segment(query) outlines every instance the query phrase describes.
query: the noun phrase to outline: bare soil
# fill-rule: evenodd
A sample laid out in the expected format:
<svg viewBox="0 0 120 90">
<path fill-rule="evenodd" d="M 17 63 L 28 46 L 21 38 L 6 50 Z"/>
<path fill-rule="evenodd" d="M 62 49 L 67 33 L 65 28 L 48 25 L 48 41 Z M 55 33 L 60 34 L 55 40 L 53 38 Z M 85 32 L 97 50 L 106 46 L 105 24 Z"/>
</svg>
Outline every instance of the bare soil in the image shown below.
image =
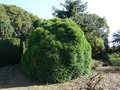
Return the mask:
<svg viewBox="0 0 120 90">
<path fill-rule="evenodd" d="M 102 78 L 100 82 L 95 86 L 98 88 L 103 88 L 103 90 L 120 90 L 120 68 L 112 67 L 99 67 L 96 69 L 92 71 L 92 75 L 84 76 L 82 76 L 74 80 L 68 81 L 70 82 L 62 83 L 52 84 L 48 84 L 44 85 L 39 82 L 41 81 L 38 81 L 28 78 L 21 73 L 20 66 L 18 65 L 13 65 L 9 66 L 0 68 L 0 90 L 80 90 L 80 88 L 85 88 L 88 86 L 85 84 L 89 82 L 91 77 L 92 77 L 98 73 L 102 73 L 100 74 Z M 94 84 L 97 82 L 91 82 Z M 96 80 L 98 80 L 97 77 Z"/>
</svg>

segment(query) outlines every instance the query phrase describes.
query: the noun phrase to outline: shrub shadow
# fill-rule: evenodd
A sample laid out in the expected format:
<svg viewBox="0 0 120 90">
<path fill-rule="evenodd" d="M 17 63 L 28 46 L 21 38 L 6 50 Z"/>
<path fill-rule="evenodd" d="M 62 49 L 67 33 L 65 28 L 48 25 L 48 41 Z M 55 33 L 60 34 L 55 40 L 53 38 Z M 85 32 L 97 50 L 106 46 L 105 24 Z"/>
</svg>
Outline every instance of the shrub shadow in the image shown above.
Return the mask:
<svg viewBox="0 0 120 90">
<path fill-rule="evenodd" d="M 44 85 L 46 84 L 41 84 L 40 81 L 35 80 L 31 79 L 30 79 L 24 75 L 22 73 L 20 69 L 20 65 L 16 64 L 18 65 L 12 65 L 4 67 L 1 67 L 0 70 L 0 89 L 5 88 L 9 88 L 20 87 L 24 87 L 38 85 Z"/>
</svg>

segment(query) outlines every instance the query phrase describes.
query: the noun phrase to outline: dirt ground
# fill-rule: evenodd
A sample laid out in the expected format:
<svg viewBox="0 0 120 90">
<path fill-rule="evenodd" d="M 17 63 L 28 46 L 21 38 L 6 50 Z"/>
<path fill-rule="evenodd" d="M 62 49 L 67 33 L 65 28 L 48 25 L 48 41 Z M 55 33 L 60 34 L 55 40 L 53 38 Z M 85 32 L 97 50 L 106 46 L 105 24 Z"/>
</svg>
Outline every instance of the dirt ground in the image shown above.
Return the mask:
<svg viewBox="0 0 120 90">
<path fill-rule="evenodd" d="M 70 81 L 65 83 L 51 84 L 42 85 L 39 81 L 36 81 L 32 79 L 30 79 L 23 75 L 20 70 L 20 66 L 18 65 L 12 65 L 10 66 L 5 67 L 1 68 L 0 69 L 0 90 L 80 90 L 80 88 L 85 88 L 88 86 L 85 84 L 89 82 L 91 77 L 92 77 L 98 73 L 100 73 L 101 77 L 100 78 L 102 78 L 100 82 L 96 85 L 99 89 L 99 87 L 103 88 L 103 90 L 120 90 L 120 68 L 112 67 L 100 67 L 95 70 L 92 71 L 93 74 L 88 76 L 80 77 L 74 80 L 72 80 Z M 95 82 L 91 82 L 94 83 L 91 85 L 94 85 L 97 81 L 98 80 L 100 79 L 98 78 L 95 78 L 96 81 Z"/>
</svg>

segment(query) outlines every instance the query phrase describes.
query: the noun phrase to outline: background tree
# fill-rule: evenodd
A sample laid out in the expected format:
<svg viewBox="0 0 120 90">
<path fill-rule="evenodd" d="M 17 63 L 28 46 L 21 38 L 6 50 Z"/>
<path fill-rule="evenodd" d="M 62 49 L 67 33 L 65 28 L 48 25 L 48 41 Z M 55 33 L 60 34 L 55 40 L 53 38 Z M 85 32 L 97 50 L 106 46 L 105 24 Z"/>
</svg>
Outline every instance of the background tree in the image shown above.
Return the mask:
<svg viewBox="0 0 120 90">
<path fill-rule="evenodd" d="M 17 37 L 20 37 L 24 34 L 28 34 L 34 29 L 33 25 L 34 21 L 38 19 L 38 17 L 30 13 L 29 13 L 26 11 L 22 9 L 21 8 L 14 5 L 3 5 L 3 7 L 4 7 L 8 17 L 9 17 L 10 22 L 14 29 L 15 29 L 15 34 L 16 32 Z"/>
<path fill-rule="evenodd" d="M 54 10 L 53 15 L 53 16 L 61 18 L 76 18 L 74 17 L 79 16 L 79 14 L 85 13 L 84 12 L 87 8 L 87 3 L 84 3 L 80 0 L 73 0 L 75 1 L 71 0 L 65 0 L 65 4 L 60 3 L 62 4 L 61 5 L 63 8 L 63 10 L 57 9 L 57 8 L 53 6 L 53 12 Z"/>
<path fill-rule="evenodd" d="M 0 22 L 0 39 L 6 39 L 12 37 L 14 32 L 14 28 L 10 25 L 11 24 L 5 21 L 4 22 Z"/>
<path fill-rule="evenodd" d="M 110 53 L 119 52 L 120 52 L 120 31 L 119 31 L 113 34 L 113 42 L 112 40 L 113 45 L 110 50 Z"/>
<path fill-rule="evenodd" d="M 117 46 L 120 46 L 120 31 L 117 32 L 113 34 L 113 39 L 115 40 L 111 41 Z"/>
<path fill-rule="evenodd" d="M 101 58 L 105 57 L 105 53 L 107 52 L 109 47 L 108 44 L 108 40 L 109 28 L 105 18 L 102 18 L 95 14 L 82 14 L 82 16 L 81 14 L 77 20 L 76 20 L 78 24 L 82 29 L 84 32 L 87 39 L 91 45 L 92 49 L 93 54 L 92 52 L 93 59 L 94 58 Z M 97 44 L 97 46 L 94 45 L 96 45 L 95 43 L 97 39 L 97 42 L 100 41 L 104 42 L 102 43 Z M 104 55 L 103 53 L 104 51 Z M 101 45 L 102 44 L 104 45 Z M 102 55 L 104 56 L 101 56 Z"/>
<path fill-rule="evenodd" d="M 93 42 L 97 41 L 96 40 L 97 37 L 98 40 L 102 39 L 104 43 L 103 44 L 101 48 L 104 46 L 104 47 L 107 46 L 108 46 L 108 38 L 109 28 L 107 22 L 105 18 L 102 18 L 95 14 L 90 14 L 84 11 L 87 9 L 87 3 L 84 3 L 80 0 L 65 0 L 65 3 L 60 5 L 64 8 L 61 10 L 54 7 L 53 8 L 53 12 L 54 10 L 53 14 L 55 17 L 66 18 L 70 18 L 75 21 L 84 32 L 87 39 L 91 45 L 94 50 Z M 95 54 L 97 53 L 93 51 L 94 54 Z M 95 47 L 98 48 L 99 48 L 100 47 Z M 92 55 L 95 56 L 96 56 L 96 55 Z M 98 50 L 100 49 L 96 49 Z"/>
<path fill-rule="evenodd" d="M 9 17 L 8 17 L 5 9 L 3 5 L 0 5 L 0 20 L 1 22 L 8 21 L 6 22 L 10 23 Z"/>
<path fill-rule="evenodd" d="M 30 13 L 29 13 L 26 11 L 22 9 L 21 8 L 14 5 L 7 5 L 3 4 L 5 5 L 0 5 L 0 22 L 7 21 L 14 29 L 14 35 L 10 37 L 13 38 L 11 37 L 16 37 L 20 39 L 20 43 L 21 53 L 23 52 L 23 43 L 26 39 L 29 34 L 34 30 L 33 24 L 38 18 L 38 17 Z"/>
<path fill-rule="evenodd" d="M 33 24 L 34 29 L 35 28 L 39 27 L 42 21 L 43 20 L 40 19 L 36 20 Z"/>
</svg>

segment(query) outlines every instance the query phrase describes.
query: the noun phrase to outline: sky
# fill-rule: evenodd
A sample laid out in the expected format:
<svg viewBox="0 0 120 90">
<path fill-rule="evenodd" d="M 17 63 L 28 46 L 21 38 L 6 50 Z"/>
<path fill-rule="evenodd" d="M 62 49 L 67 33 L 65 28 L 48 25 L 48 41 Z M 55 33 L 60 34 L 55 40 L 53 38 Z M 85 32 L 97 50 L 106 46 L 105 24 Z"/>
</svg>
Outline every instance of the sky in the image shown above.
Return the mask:
<svg viewBox="0 0 120 90">
<path fill-rule="evenodd" d="M 84 2 L 88 2 L 87 7 L 87 11 L 89 11 L 89 13 L 94 13 L 100 16 L 101 17 L 105 17 L 107 20 L 107 22 L 110 28 L 110 33 L 111 33 L 109 37 L 109 40 L 112 40 L 112 34 L 118 30 L 120 30 L 120 0 L 81 0 Z M 53 18 L 52 13 L 52 6 L 54 6 L 58 8 L 60 8 L 60 4 L 61 2 L 64 3 L 64 0 L 0 0 L 0 4 L 7 4 L 16 5 L 24 9 L 25 10 L 27 10 L 29 12 L 39 16 L 40 18 L 47 19 Z"/>
</svg>

